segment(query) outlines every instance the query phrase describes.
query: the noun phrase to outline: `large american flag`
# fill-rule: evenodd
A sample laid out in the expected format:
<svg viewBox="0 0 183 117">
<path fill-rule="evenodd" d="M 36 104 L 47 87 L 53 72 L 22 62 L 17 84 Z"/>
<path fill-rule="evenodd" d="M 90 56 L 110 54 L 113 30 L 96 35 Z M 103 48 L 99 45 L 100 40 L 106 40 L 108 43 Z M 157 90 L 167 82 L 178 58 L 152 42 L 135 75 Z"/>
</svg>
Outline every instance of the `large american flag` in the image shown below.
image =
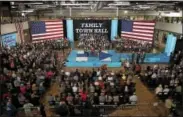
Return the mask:
<svg viewBox="0 0 183 117">
<path fill-rule="evenodd" d="M 15 22 L 15 27 L 17 32 L 20 37 L 21 43 L 24 43 L 24 36 L 23 27 L 23 23 L 21 22 Z"/>
<path fill-rule="evenodd" d="M 48 40 L 53 40 L 60 39 L 64 37 L 63 26 L 63 21 L 61 20 L 55 20 L 57 21 L 53 20 L 55 21 L 38 21 L 30 22 L 31 31 L 32 35 L 31 33 L 32 37 L 32 42 L 35 43 L 33 42 L 38 42 Z"/>
<path fill-rule="evenodd" d="M 136 21 L 126 20 L 122 20 L 121 25 L 122 26 L 121 29 L 121 37 L 127 39 L 137 40 L 148 41 L 151 43 L 152 43 L 154 34 L 155 22 L 153 21 Z"/>
</svg>

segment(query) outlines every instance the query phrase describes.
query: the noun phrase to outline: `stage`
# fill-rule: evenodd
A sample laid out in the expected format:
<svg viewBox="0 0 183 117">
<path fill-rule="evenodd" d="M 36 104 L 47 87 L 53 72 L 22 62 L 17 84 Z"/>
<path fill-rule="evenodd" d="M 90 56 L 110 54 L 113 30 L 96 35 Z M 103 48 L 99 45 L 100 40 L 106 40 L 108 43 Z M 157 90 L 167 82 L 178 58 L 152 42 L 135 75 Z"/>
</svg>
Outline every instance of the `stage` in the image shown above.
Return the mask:
<svg viewBox="0 0 183 117">
<path fill-rule="evenodd" d="M 118 53 L 114 50 L 106 50 L 101 52 L 97 55 L 93 54 L 91 54 L 91 52 L 86 53 L 82 50 L 72 50 L 69 55 L 67 59 L 66 66 L 67 67 L 99 67 L 105 64 L 109 67 L 121 67 L 122 63 L 121 60 L 127 60 L 131 61 L 132 57 L 132 54 L 130 53 Z M 144 61 L 145 64 L 164 64 L 169 63 L 169 59 L 171 58 L 164 53 L 147 53 L 145 58 Z"/>
</svg>

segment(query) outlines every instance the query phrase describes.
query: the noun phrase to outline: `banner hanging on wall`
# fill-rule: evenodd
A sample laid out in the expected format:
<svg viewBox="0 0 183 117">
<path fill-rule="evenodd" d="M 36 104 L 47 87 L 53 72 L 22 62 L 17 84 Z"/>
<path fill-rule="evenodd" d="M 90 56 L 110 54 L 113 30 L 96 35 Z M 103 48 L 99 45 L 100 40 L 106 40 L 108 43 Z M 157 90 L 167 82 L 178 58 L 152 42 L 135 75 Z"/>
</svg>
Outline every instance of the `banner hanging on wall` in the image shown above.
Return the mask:
<svg viewBox="0 0 183 117">
<path fill-rule="evenodd" d="M 1 42 L 4 47 L 11 47 L 16 46 L 16 33 L 14 33 L 10 34 L 2 35 L 2 39 Z"/>
<path fill-rule="evenodd" d="M 75 40 L 86 38 L 85 39 L 99 38 L 103 38 L 101 37 L 108 39 L 110 39 L 111 29 L 110 30 L 111 25 L 111 21 L 109 20 L 74 20 L 74 36 Z"/>
</svg>

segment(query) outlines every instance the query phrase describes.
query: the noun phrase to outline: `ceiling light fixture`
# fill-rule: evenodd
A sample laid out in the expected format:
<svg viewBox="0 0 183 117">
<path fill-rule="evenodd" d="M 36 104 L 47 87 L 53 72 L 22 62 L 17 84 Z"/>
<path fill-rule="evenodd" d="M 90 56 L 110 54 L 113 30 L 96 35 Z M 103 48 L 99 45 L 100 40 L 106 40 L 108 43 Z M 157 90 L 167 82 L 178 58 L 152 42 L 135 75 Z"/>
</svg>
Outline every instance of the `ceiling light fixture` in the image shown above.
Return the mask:
<svg viewBox="0 0 183 117">
<path fill-rule="evenodd" d="M 107 5 L 111 6 L 129 6 L 130 4 L 130 2 L 118 2 L 116 3 L 115 4 L 113 3 Z"/>
<path fill-rule="evenodd" d="M 29 9 L 27 10 L 23 10 L 22 12 L 26 13 L 30 13 L 34 11 L 34 9 Z"/>
<path fill-rule="evenodd" d="M 14 5 L 14 2 L 10 2 L 11 5 Z"/>
<path fill-rule="evenodd" d="M 25 13 L 21 13 L 22 16 L 25 16 Z"/>
<path fill-rule="evenodd" d="M 44 3 L 40 2 L 34 2 L 32 3 L 23 3 L 25 4 L 38 5 L 42 5 Z"/>
<path fill-rule="evenodd" d="M 124 13 L 127 14 L 128 12 L 129 11 L 125 10 Z"/>
</svg>

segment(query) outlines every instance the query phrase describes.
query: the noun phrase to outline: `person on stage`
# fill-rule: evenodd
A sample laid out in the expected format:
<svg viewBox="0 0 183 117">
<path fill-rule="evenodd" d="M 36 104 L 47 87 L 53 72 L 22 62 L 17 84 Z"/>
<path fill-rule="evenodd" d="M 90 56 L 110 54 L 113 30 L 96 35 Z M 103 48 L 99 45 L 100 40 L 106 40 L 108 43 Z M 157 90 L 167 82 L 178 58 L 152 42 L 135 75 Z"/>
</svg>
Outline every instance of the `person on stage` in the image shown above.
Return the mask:
<svg viewBox="0 0 183 117">
<path fill-rule="evenodd" d="M 64 57 L 65 53 L 65 50 L 64 43 L 62 41 L 61 47 L 63 55 Z"/>
<path fill-rule="evenodd" d="M 91 54 L 94 55 L 95 54 L 95 50 L 94 47 L 91 47 Z"/>
<path fill-rule="evenodd" d="M 84 48 L 84 53 L 88 54 L 86 55 L 89 56 L 89 52 L 87 47 Z"/>
<path fill-rule="evenodd" d="M 137 53 L 136 63 L 139 64 L 140 56 L 140 52 Z"/>
<path fill-rule="evenodd" d="M 135 54 L 133 50 L 132 55 L 132 59 L 131 63 L 134 63 Z"/>
<path fill-rule="evenodd" d="M 144 62 L 145 56 L 145 52 L 142 52 L 140 56 L 141 60 L 142 65 Z"/>
</svg>

